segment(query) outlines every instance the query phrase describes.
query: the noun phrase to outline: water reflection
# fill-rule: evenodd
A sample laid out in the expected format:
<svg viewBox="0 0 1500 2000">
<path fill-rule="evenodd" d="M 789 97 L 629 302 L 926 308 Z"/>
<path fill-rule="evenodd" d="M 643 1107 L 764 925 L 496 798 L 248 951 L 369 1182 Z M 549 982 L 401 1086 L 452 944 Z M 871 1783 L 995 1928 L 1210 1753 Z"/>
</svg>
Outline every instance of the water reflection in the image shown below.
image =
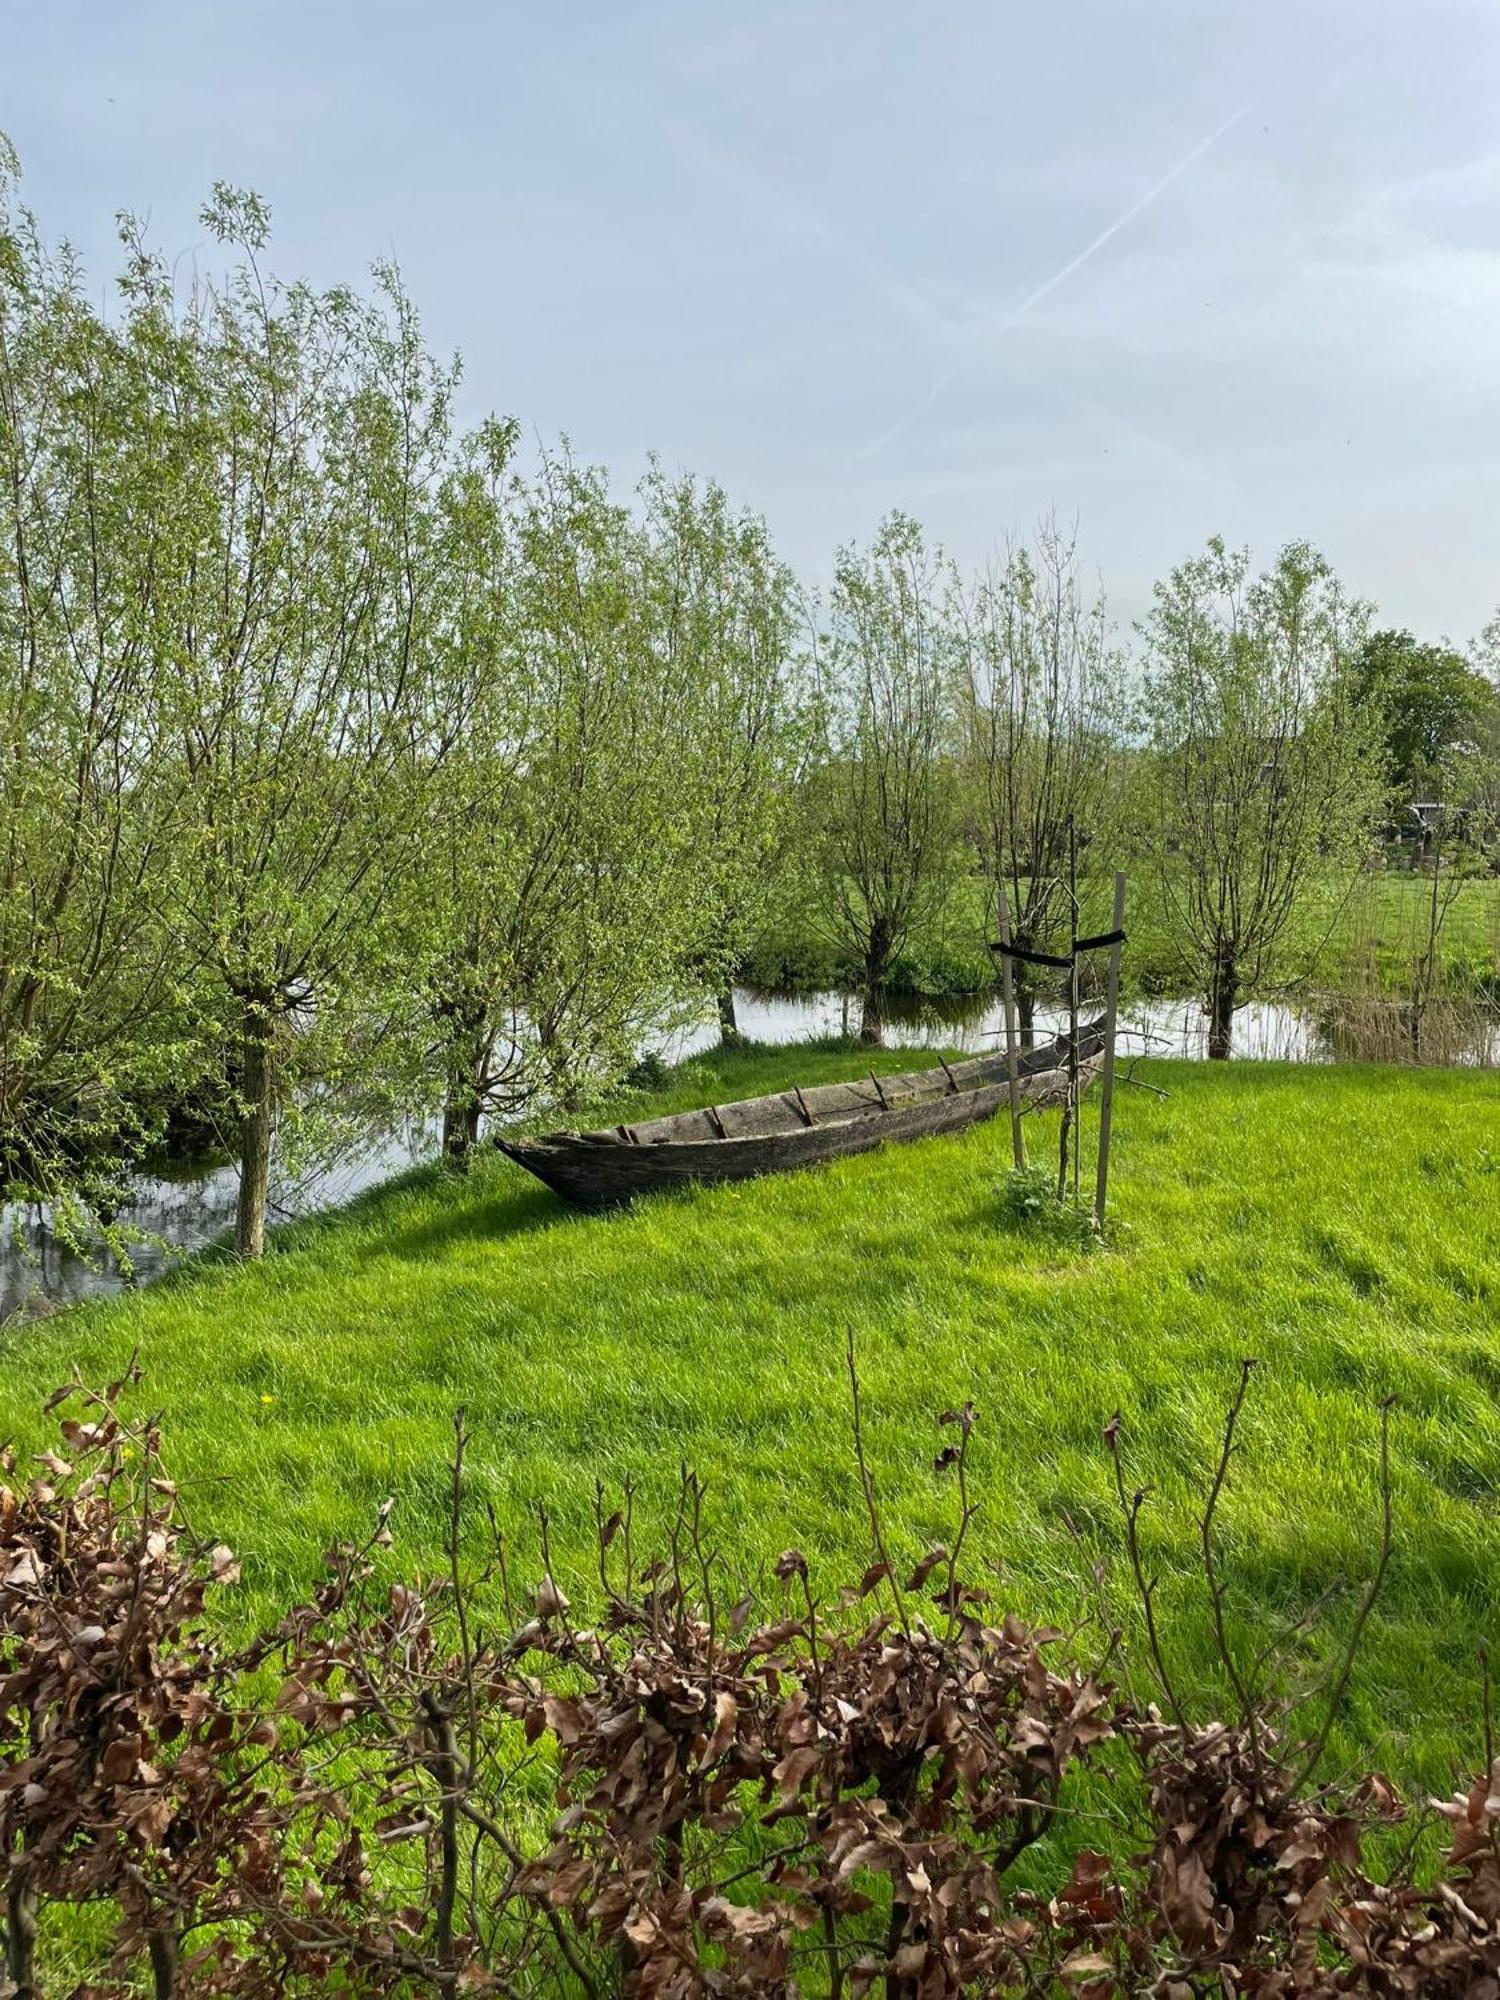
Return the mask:
<svg viewBox="0 0 1500 2000">
<path fill-rule="evenodd" d="M 932 1001 L 893 995 L 888 1000 L 884 1038 L 888 1046 L 929 1046 L 935 1043 L 977 1054 L 1000 1047 L 1003 1037 L 1003 1014 L 998 1002 L 986 997 Z M 781 1044 L 859 1031 L 859 1002 L 834 991 L 805 995 L 786 995 L 741 989 L 735 994 L 739 1031 L 751 1039 Z M 1119 1030 L 1121 1051 L 1206 1060 L 1208 1020 L 1196 1000 L 1148 999 L 1122 1005 Z M 1326 1061 L 1334 1059 L 1334 1049 L 1314 1020 L 1288 1005 L 1256 1003 L 1235 1014 L 1235 1059 Z M 719 1036 L 716 1019 L 677 1038 L 668 1054 L 673 1061 L 714 1045 Z M 1034 1023 L 1039 1037 L 1055 1034 L 1067 1026 L 1064 1010 L 1038 1005 Z"/>
<path fill-rule="evenodd" d="M 120 1222 L 143 1239 L 130 1245 L 128 1274 L 107 1250 L 80 1256 L 56 1236 L 42 1207 L 0 1207 L 0 1329 L 12 1318 L 151 1282 L 188 1253 L 213 1243 L 233 1227 L 239 1176 L 232 1165 L 190 1168 L 170 1177 L 141 1176 L 133 1199 L 120 1213 Z M 283 1222 L 341 1204 L 416 1163 L 433 1157 L 437 1149 L 437 1127 L 422 1125 L 378 1138 L 327 1170 L 290 1183 L 284 1175 L 273 1175 L 270 1196 L 272 1219 Z"/>
<path fill-rule="evenodd" d="M 40 1210 L 0 1209 L 0 1328 L 11 1317 L 120 1290 L 127 1282 L 148 1283 L 180 1256 L 220 1238 L 233 1224 L 238 1178 L 233 1167 L 222 1166 L 169 1178 L 143 1178 L 122 1220 L 151 1239 L 132 1251 L 133 1274 L 129 1279 L 108 1255 L 81 1258 L 58 1241 Z M 273 1179 L 273 1218 L 283 1221 L 335 1205 L 438 1152 L 438 1129 L 429 1123 L 380 1138 L 334 1168 L 295 1184 Z M 1289 1004 L 1255 1003 L 1235 1016 L 1234 1058 L 1324 1062 L 1372 1052 L 1349 1042 L 1347 1017 L 1334 1010 L 1303 1010 Z M 885 1025 L 888 1045 L 917 1047 L 935 1043 L 977 1054 L 1002 1045 L 1002 1013 L 994 1000 L 930 1002 L 891 996 Z M 740 1031 L 754 1040 L 784 1045 L 859 1030 L 859 1004 L 838 992 L 786 996 L 738 989 L 736 1007 Z M 1206 1059 L 1208 1020 L 1195 1000 L 1152 998 L 1121 1005 L 1121 1053 Z M 1458 1062 L 1500 1064 L 1500 1026 L 1475 1014 L 1473 1034 L 1452 1052 Z M 670 1062 L 715 1046 L 720 1033 L 716 1016 L 669 1040 L 660 1052 Z M 1056 1008 L 1038 1007 L 1035 1028 L 1040 1036 L 1060 1032 L 1066 1017 Z"/>
</svg>

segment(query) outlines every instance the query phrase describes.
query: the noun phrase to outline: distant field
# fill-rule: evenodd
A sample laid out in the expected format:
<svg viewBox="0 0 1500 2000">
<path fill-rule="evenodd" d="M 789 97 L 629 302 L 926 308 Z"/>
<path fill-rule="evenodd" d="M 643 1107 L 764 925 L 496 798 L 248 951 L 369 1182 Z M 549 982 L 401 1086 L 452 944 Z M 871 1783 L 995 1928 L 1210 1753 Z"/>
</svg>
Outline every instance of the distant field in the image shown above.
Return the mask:
<svg viewBox="0 0 1500 2000">
<path fill-rule="evenodd" d="M 1423 933 L 1432 883 L 1407 872 L 1384 872 L 1320 883 L 1306 901 L 1285 943 L 1281 975 L 1288 981 L 1367 990 L 1374 985 L 1397 991 L 1408 976 Z M 895 986 L 931 997 L 988 990 L 995 984 L 983 887 L 975 876 L 958 878 L 938 915 L 913 938 L 896 969 Z M 752 982 L 769 988 L 824 989 L 856 984 L 858 972 L 814 919 L 803 910 L 780 912 L 750 954 L 745 970 Z M 1500 879 L 1482 878 L 1463 884 L 1443 926 L 1440 954 L 1443 977 L 1462 993 L 1500 980 Z M 1136 989 L 1179 991 L 1183 977 L 1159 883 L 1142 869 L 1130 878 L 1126 980 Z M 1106 888 L 1093 887 L 1090 922 L 1106 923 Z"/>
<path fill-rule="evenodd" d="M 548 1503 L 568 1592 L 587 1604 L 593 1480 L 639 1479 L 642 1542 L 661 1521 L 684 1456 L 710 1480 L 715 1537 L 733 1570 L 752 1573 L 796 1541 L 830 1585 L 857 1574 L 867 1555 L 848 1438 L 843 1340 L 852 1325 L 862 1354 L 871 1448 L 893 1539 L 904 1558 L 951 1533 L 953 1494 L 931 1471 L 936 1412 L 971 1395 L 982 1413 L 974 1454 L 985 1554 L 999 1563 L 998 1596 L 1031 1614 L 1078 1615 L 1091 1560 L 1104 1560 L 1116 1608 L 1129 1604 L 1102 1427 L 1121 1409 L 1133 1476 L 1156 1487 L 1148 1527 L 1178 1670 L 1215 1703 L 1203 1605 L 1191 1579 L 1193 1521 L 1240 1356 L 1262 1359 L 1223 1521 L 1236 1630 L 1243 1644 L 1343 1576 L 1361 1581 L 1375 1554 L 1377 1401 L 1394 1391 L 1397 1540 L 1389 1584 L 1357 1673 L 1343 1749 L 1434 1787 L 1446 1784 L 1450 1758 L 1471 1767 L 1479 1731 L 1475 1645 L 1500 1639 L 1500 1092 L 1477 1074 L 1156 1064 L 1144 1072 L 1170 1096 L 1124 1093 L 1117 1121 L 1118 1247 L 1090 1256 L 1056 1252 L 998 1227 L 993 1196 L 1005 1139 L 996 1126 L 783 1179 L 656 1200 L 608 1219 L 577 1214 L 494 1155 L 463 1185 L 423 1171 L 321 1222 L 282 1232 L 262 1269 L 200 1263 L 136 1298 L 79 1309 L 10 1337 L 0 1389 L 0 1428 L 40 1442 L 39 1398 L 75 1365 L 98 1381 L 137 1349 L 195 1520 L 242 1552 L 245 1610 L 307 1587 L 329 1540 L 367 1526 L 382 1495 L 396 1494 L 397 1561 L 435 1561 L 452 1407 L 468 1404 L 474 1477 L 533 1571 L 532 1509 Z M 677 1107 L 848 1073 L 848 1051 L 775 1050 L 697 1058 L 652 1105 Z M 1307 1647 L 1302 1666 L 1326 1662 L 1350 1615 L 1343 1602 Z"/>
</svg>

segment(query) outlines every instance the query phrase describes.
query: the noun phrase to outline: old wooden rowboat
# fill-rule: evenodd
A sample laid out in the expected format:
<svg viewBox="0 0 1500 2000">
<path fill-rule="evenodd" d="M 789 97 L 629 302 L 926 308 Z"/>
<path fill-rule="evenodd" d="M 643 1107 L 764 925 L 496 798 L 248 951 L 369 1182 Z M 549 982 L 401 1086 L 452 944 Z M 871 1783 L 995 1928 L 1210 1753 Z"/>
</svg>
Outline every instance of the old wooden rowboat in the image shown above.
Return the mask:
<svg viewBox="0 0 1500 2000">
<path fill-rule="evenodd" d="M 1003 1050 L 948 1066 L 799 1089 L 591 1132 L 564 1130 L 532 1139 L 495 1139 L 500 1149 L 569 1201 L 591 1207 L 609 1207 L 642 1194 L 689 1183 L 734 1181 L 807 1166 L 897 1142 L 950 1132 L 996 1115 L 1008 1101 L 1007 1063 Z M 1069 1060 L 1066 1035 L 1018 1055 L 1019 1090 L 1029 1107 L 1059 1102 L 1066 1092 Z M 1079 1080 L 1088 1082 L 1102 1057 L 1104 1030 L 1099 1023 L 1079 1030 Z"/>
</svg>

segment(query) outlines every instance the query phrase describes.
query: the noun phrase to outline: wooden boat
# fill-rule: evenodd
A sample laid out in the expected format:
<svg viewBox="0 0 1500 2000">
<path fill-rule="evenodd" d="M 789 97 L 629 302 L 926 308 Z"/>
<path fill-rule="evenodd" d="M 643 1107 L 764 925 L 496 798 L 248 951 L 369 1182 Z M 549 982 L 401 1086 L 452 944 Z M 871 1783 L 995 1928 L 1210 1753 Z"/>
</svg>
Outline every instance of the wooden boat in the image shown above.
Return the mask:
<svg viewBox="0 0 1500 2000">
<path fill-rule="evenodd" d="M 608 1207 L 642 1194 L 694 1182 L 727 1182 L 813 1165 L 880 1146 L 958 1130 L 997 1114 L 1008 1102 L 1007 1062 L 1003 1051 L 953 1064 L 892 1075 L 799 1089 L 596 1131 L 559 1131 L 533 1139 L 495 1139 L 497 1147 L 569 1201 L 588 1207 Z M 1019 1094 L 1032 1108 L 1062 1101 L 1068 1084 L 1068 1038 L 1064 1035 L 1017 1056 Z M 1080 1082 L 1089 1081 L 1103 1054 L 1104 1028 L 1098 1023 L 1078 1031 Z"/>
</svg>

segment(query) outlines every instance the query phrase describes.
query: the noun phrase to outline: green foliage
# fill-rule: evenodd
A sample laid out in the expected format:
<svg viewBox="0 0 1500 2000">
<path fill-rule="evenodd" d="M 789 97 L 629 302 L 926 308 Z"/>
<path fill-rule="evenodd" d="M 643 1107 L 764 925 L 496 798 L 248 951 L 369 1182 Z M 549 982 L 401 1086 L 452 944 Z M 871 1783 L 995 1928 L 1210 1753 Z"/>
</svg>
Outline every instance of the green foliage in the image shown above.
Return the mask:
<svg viewBox="0 0 1500 2000">
<path fill-rule="evenodd" d="M 8 229 L 0 285 L 0 722 L 8 755 L 0 907 L 0 1187 L 61 1198 L 93 1192 L 190 1094 L 239 1145 L 239 1249 L 260 1252 L 273 1143 L 284 1162 L 326 1154 L 370 1124 L 442 1101 L 451 1153 L 464 1156 L 485 1114 L 516 1115 L 540 1092 L 569 1103 L 621 1075 L 642 1041 L 726 983 L 794 846 L 788 833 L 810 710 L 792 647 L 794 592 L 759 520 L 734 510 L 721 490 L 651 471 L 632 508 L 562 450 L 524 479 L 512 467 L 516 426 L 494 417 L 456 440 L 450 417 L 457 368 L 434 361 L 395 269 L 377 265 L 367 292 L 279 282 L 265 268 L 271 217 L 260 197 L 219 184 L 202 217 L 227 266 L 179 301 L 168 266 L 126 217 L 119 325 L 95 309 L 68 254 L 50 255 L 24 212 Z"/>
<path fill-rule="evenodd" d="M 659 1092 L 668 1085 L 671 1075 L 670 1067 L 656 1050 L 648 1050 L 634 1062 L 621 1079 L 621 1088 L 626 1091 Z"/>
<path fill-rule="evenodd" d="M 860 966 L 864 1039 L 880 1043 L 882 998 L 909 937 L 939 910 L 956 865 L 960 827 L 951 764 L 953 721 L 953 629 L 943 601 L 944 568 L 940 557 L 928 552 L 917 523 L 897 513 L 884 522 L 868 554 L 847 547 L 838 554 L 821 665 L 827 732 L 824 769 L 816 777 L 814 811 L 822 832 L 822 884 L 830 933 Z"/>
<path fill-rule="evenodd" d="M 1423 948 L 1430 882 L 1407 871 L 1320 869 L 1309 876 L 1278 948 L 1277 979 L 1294 992 L 1315 979 L 1321 989 L 1355 988 L 1397 997 L 1408 982 L 1413 959 Z M 943 904 L 913 936 L 891 972 L 892 990 L 934 998 L 968 997 L 979 1003 L 995 997 L 995 965 L 988 950 L 984 884 L 965 873 L 952 880 Z M 790 893 L 748 955 L 743 968 L 750 983 L 773 989 L 813 991 L 857 984 L 858 966 L 824 932 L 816 914 Z M 1455 990 L 1472 995 L 1500 981 L 1500 880 L 1465 873 L 1440 937 L 1442 978 Z M 1182 970 L 1170 899 L 1159 879 L 1132 866 L 1124 970 L 1127 992 L 1176 994 L 1181 991 Z M 1085 884 L 1085 923 L 1103 929 L 1109 914 L 1103 883 Z"/>
<path fill-rule="evenodd" d="M 971 836 L 986 889 L 988 936 L 997 937 L 1002 893 L 1013 940 L 1024 948 L 1053 952 L 1065 947 L 1071 920 L 1070 883 L 1076 879 L 1083 895 L 1119 862 L 1125 757 L 1122 660 L 1111 639 L 1103 596 L 1086 597 L 1075 545 L 1052 523 L 1040 531 L 1033 549 L 1011 548 L 1003 564 L 980 576 L 965 596 L 959 615 L 961 752 Z M 1023 1020 L 1029 1018 L 1036 982 L 1028 966 L 1016 964 Z"/>
<path fill-rule="evenodd" d="M 726 988 L 777 891 L 799 871 L 798 781 L 814 749 L 817 715 L 805 660 L 796 648 L 797 594 L 793 575 L 774 555 L 763 520 L 734 510 L 719 485 L 683 476 L 672 482 L 654 460 L 641 489 L 647 541 L 646 564 L 656 642 L 673 668 L 677 708 L 672 791 L 679 810 L 691 815 L 692 889 L 682 888 L 682 898 L 702 907 L 702 937 L 692 957 L 704 981 Z"/>
<path fill-rule="evenodd" d="M 649 588 L 652 549 L 639 521 L 610 495 L 604 472 L 548 456 L 533 479 L 507 473 L 503 456 L 472 450 L 452 505 L 463 538 L 467 592 L 445 664 L 441 734 L 450 744 L 408 902 L 409 955 L 427 999 L 426 1038 L 445 1108 L 445 1146 L 451 1159 L 464 1159 L 485 1115 L 517 1116 L 540 1090 L 569 1103 L 622 1072 L 644 1033 L 685 993 L 684 962 L 702 921 L 701 873 L 693 868 L 696 793 L 682 782 L 688 668 L 665 647 Z"/>
<path fill-rule="evenodd" d="M 1155 607 L 1143 630 L 1147 653 L 1146 710 L 1152 733 L 1144 833 L 1175 937 L 1183 977 L 1210 1010 L 1210 1054 L 1228 1056 L 1236 1007 L 1275 974 L 1278 954 L 1312 876 L 1331 861 L 1350 864 L 1368 843 L 1380 802 L 1379 768 L 1372 754 L 1373 721 L 1351 701 L 1346 665 L 1362 638 L 1368 612 L 1347 599 L 1325 560 L 1304 544 L 1289 544 L 1269 570 L 1252 579 L 1248 555 L 1214 538 L 1203 556 L 1183 564 L 1157 587 Z"/>
<path fill-rule="evenodd" d="M 1500 696 L 1456 655 L 1389 632 L 1372 639 L 1321 558 L 1293 544 L 1260 579 L 1219 542 L 1162 584 L 1146 631 L 1148 747 L 1137 739 L 1103 602 L 1084 592 L 1073 547 L 1053 528 L 967 584 L 902 513 L 838 557 L 825 617 L 804 643 L 800 595 L 763 522 L 708 482 L 651 468 L 630 496 L 559 448 L 518 467 L 516 424 L 496 416 L 454 435 L 455 364 L 436 361 L 394 269 L 320 291 L 269 272 L 270 213 L 258 195 L 217 184 L 203 213 L 217 268 L 186 295 L 130 217 L 112 311 L 15 199 L 15 157 L 0 151 L 0 1190 L 109 1210 L 133 1162 L 189 1102 L 240 1154 L 242 1253 L 262 1246 L 273 1146 L 285 1165 L 327 1156 L 377 1123 L 442 1107 L 448 1155 L 465 1160 L 484 1122 L 596 1094 L 714 994 L 732 1038 L 731 975 L 858 987 L 873 1041 L 892 987 L 934 995 L 988 989 L 999 888 L 1023 940 L 1053 942 L 1070 914 L 1064 886 L 1076 845 L 1085 922 L 1105 924 L 1102 887 L 1122 860 L 1133 867 L 1127 981 L 1203 993 L 1223 1053 L 1240 1002 L 1307 974 L 1339 910 L 1382 786 L 1380 730 L 1402 768 L 1442 761 L 1444 878 L 1411 950 L 1382 933 L 1365 952 L 1420 1010 L 1456 963 L 1478 984 L 1496 974 L 1484 892 L 1500 823 Z"/>
<path fill-rule="evenodd" d="M 259 1252 L 272 1133 L 322 1140 L 346 1110 L 361 1116 L 380 1092 L 382 1053 L 400 1047 L 389 1028 L 405 1006 L 399 894 L 446 745 L 430 726 L 437 647 L 462 550 L 433 500 L 449 457 L 452 372 L 433 363 L 395 271 L 377 267 L 371 297 L 273 283 L 258 267 L 270 221 L 258 198 L 218 188 L 203 221 L 240 262 L 179 318 L 179 401 L 163 418 L 185 441 L 161 707 L 164 733 L 183 746 L 179 921 L 193 943 L 222 1029 L 242 1134 L 240 1250 Z M 170 271 L 138 248 L 133 283 L 154 312 L 170 311 Z"/>
<path fill-rule="evenodd" d="M 1453 766 L 1475 756 L 1500 700 L 1500 692 L 1453 647 L 1421 643 L 1408 631 L 1384 630 L 1371 634 L 1350 664 L 1350 676 L 1356 702 L 1371 707 L 1378 717 L 1387 769 L 1399 814 L 1416 801 L 1450 797 Z"/>
<path fill-rule="evenodd" d="M 182 765 L 160 704 L 170 667 L 163 638 L 172 621 L 171 550 L 178 530 L 185 441 L 161 417 L 180 384 L 180 347 L 149 292 L 129 284 L 123 321 L 107 325 L 93 308 L 71 252 L 47 250 L 28 211 L 13 207 L 14 161 L 7 148 L 0 190 L 5 255 L 0 261 L 0 738 L 4 759 L 0 833 L 0 1185 L 38 1197 L 99 1199 L 125 1153 L 156 1129 L 174 1081 L 196 1075 L 206 1035 L 194 940 L 183 936 L 178 900 L 184 818 Z"/>
<path fill-rule="evenodd" d="M 1022 1168 L 1011 1168 L 998 1184 L 998 1213 L 1003 1224 L 1075 1251 L 1088 1251 L 1098 1246 L 1091 1206 L 1068 1193 L 1059 1199 L 1055 1171 L 1033 1162 Z"/>
</svg>

